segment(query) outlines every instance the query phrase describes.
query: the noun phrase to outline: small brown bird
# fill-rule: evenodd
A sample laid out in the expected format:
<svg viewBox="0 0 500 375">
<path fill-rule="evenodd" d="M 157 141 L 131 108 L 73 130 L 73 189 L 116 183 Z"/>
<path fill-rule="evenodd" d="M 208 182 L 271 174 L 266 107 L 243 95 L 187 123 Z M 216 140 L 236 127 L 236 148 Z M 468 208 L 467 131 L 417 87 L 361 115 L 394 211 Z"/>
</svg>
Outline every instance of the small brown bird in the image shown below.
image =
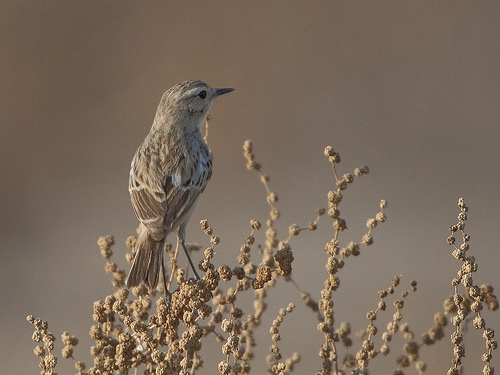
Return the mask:
<svg viewBox="0 0 500 375">
<path fill-rule="evenodd" d="M 188 80 L 177 84 L 164 93 L 159 104 L 151 130 L 136 152 L 132 161 L 129 180 L 129 189 L 132 205 L 136 215 L 140 222 L 140 232 L 135 245 L 135 257 L 126 282 L 128 289 L 144 282 L 149 288 L 154 289 L 158 285 L 160 268 L 162 269 L 165 290 L 165 294 L 169 295 L 163 261 L 163 254 L 165 239 L 172 231 L 177 233 L 177 245 L 181 244 L 187 256 L 196 278 L 199 278 L 185 246 L 186 225 L 195 207 L 211 176 L 212 170 L 212 156 L 202 134 L 202 129 L 214 99 L 220 95 L 233 91 L 232 88 L 212 88 L 202 81 Z"/>
</svg>

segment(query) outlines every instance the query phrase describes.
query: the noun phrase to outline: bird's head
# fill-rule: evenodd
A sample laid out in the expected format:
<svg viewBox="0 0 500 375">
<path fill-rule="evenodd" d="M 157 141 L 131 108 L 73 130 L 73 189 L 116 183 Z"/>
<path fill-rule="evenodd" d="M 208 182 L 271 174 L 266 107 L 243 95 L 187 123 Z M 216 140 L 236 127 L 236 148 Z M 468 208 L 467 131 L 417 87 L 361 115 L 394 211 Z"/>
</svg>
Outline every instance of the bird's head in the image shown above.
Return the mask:
<svg viewBox="0 0 500 375">
<path fill-rule="evenodd" d="M 175 85 L 166 92 L 162 100 L 163 104 L 168 110 L 170 112 L 175 112 L 180 117 L 190 116 L 196 122 L 200 120 L 204 121 L 209 112 L 214 99 L 220 95 L 233 91 L 235 89 L 229 88 L 213 88 L 201 81 L 195 80 L 188 80 Z"/>
</svg>

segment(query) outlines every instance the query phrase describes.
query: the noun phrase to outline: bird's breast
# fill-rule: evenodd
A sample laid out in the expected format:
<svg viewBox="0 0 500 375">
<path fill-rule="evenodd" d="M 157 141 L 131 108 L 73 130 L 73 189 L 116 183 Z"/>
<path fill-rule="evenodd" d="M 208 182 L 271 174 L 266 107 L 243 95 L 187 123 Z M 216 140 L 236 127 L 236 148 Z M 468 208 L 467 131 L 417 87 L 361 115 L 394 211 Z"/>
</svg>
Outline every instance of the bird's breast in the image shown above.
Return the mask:
<svg viewBox="0 0 500 375">
<path fill-rule="evenodd" d="M 208 146 L 202 141 L 204 143 L 192 142 L 179 157 L 179 164 L 174 174 L 172 174 L 172 183 L 176 186 L 182 188 L 183 190 L 194 189 L 199 189 L 202 191 L 205 189 L 206 185 L 211 177 L 212 169 L 212 157 L 208 149 Z"/>
</svg>

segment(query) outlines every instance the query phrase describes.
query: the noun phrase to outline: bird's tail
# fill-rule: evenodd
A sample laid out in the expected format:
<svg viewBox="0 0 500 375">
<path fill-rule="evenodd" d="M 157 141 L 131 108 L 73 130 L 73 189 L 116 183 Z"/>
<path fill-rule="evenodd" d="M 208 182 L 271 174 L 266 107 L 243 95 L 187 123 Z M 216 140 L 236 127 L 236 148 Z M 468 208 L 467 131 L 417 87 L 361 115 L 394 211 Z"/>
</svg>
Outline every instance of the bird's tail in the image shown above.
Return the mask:
<svg viewBox="0 0 500 375">
<path fill-rule="evenodd" d="M 138 237 L 135 246 L 135 256 L 128 276 L 126 281 L 127 289 L 139 285 L 143 282 L 151 289 L 155 289 L 158 283 L 160 270 L 163 260 L 163 254 L 164 240 L 156 241 L 148 234 L 147 228 L 142 228 L 141 232 Z"/>
</svg>

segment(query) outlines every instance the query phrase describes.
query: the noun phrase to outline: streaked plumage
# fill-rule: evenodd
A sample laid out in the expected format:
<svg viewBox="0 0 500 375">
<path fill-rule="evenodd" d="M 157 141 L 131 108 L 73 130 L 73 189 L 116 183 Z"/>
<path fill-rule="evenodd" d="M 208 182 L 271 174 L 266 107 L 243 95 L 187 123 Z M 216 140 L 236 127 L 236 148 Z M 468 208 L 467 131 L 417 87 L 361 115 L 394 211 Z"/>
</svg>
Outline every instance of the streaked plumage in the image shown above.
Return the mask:
<svg viewBox="0 0 500 375">
<path fill-rule="evenodd" d="M 133 208 L 140 222 L 140 232 L 135 245 L 136 255 L 127 279 L 127 287 L 137 286 L 142 282 L 154 290 L 158 283 L 160 269 L 163 265 L 163 251 L 165 237 L 176 231 L 179 242 L 184 246 L 186 225 L 198 201 L 200 194 L 204 191 L 212 173 L 212 156 L 203 138 L 201 129 L 204 124 L 214 98 L 219 95 L 232 91 L 232 89 L 213 89 L 202 81 L 191 80 L 177 84 L 165 92 L 159 104 L 151 130 L 136 152 L 131 165 L 129 184 L 129 190 Z"/>
</svg>

